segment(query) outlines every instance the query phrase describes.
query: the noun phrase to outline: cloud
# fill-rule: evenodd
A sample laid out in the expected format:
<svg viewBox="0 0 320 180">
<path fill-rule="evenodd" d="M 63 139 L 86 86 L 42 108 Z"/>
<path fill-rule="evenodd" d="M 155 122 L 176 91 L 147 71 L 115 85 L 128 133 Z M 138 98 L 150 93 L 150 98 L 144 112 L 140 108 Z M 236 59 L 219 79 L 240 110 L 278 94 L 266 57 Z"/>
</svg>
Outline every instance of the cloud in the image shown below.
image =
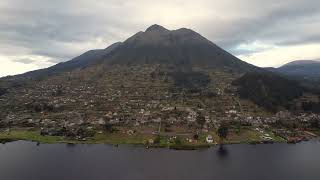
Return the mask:
<svg viewBox="0 0 320 180">
<path fill-rule="evenodd" d="M 133 1 L 125 0 L 30 0 L 0 1 L 0 55 L 14 61 L 32 64 L 39 60 L 33 62 L 28 59 L 24 62 L 22 57 L 42 57 L 50 63 L 56 63 L 68 60 L 90 49 L 104 48 L 115 42 L 124 40 L 135 33 L 142 30 L 155 23 L 160 24 L 170 29 L 185 27 L 193 29 L 237 56 L 245 58 L 254 56 L 258 53 L 268 52 L 272 53 L 275 49 L 289 54 L 283 56 L 284 60 L 293 57 L 285 50 L 294 46 L 306 46 L 310 44 L 320 44 L 320 37 L 318 31 L 320 27 L 320 1 L 316 0 L 271 0 L 267 1 L 263 0 L 200 0 L 196 1 L 186 0 L 166 0 L 160 1 L 138 0 Z M 267 65 L 258 60 L 249 62 L 258 65 Z M 280 58 L 274 65 L 284 63 Z M 11 59 L 14 55 L 18 59 Z"/>
<path fill-rule="evenodd" d="M 284 47 L 275 47 L 271 49 L 264 51 L 253 53 L 251 54 L 239 55 L 238 58 L 246 60 L 247 62 L 255 64 L 259 66 L 266 67 L 271 67 L 273 66 L 278 67 L 293 60 L 307 60 L 318 59 L 319 57 L 320 48 L 320 44 L 305 44 L 307 45 L 302 44 L 304 45 L 299 45 Z"/>
<path fill-rule="evenodd" d="M 33 59 L 26 58 L 22 58 L 20 59 L 13 59 L 10 61 L 14 62 L 26 64 L 31 64 L 37 62 Z"/>
<path fill-rule="evenodd" d="M 255 53 L 260 52 L 262 52 L 267 50 L 274 49 L 276 46 L 268 44 L 264 44 L 264 43 L 257 41 L 253 41 L 255 42 L 239 44 L 238 46 L 233 49 L 233 55 L 246 55 Z"/>
<path fill-rule="evenodd" d="M 0 55 L 0 60 L 1 64 L 0 69 L 0 77 L 5 76 L 19 74 L 29 71 L 30 71 L 43 68 L 54 65 L 47 57 L 35 56 L 29 56 L 31 57 L 24 56 L 18 57 L 20 56 L 4 56 Z"/>
</svg>

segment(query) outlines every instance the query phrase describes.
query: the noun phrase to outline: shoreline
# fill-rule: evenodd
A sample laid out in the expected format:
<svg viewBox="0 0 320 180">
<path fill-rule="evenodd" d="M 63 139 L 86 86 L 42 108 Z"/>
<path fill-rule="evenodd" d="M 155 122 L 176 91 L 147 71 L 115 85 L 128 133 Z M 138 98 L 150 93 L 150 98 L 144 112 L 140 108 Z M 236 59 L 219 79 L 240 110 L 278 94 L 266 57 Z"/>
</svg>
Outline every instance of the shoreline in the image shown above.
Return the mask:
<svg viewBox="0 0 320 180">
<path fill-rule="evenodd" d="M 141 143 L 142 144 L 138 143 L 137 144 L 133 143 L 120 144 L 104 143 L 94 143 L 86 141 L 67 141 L 47 142 L 43 142 L 25 139 L 4 139 L 0 138 L 0 144 L 4 144 L 14 142 L 21 141 L 30 142 L 34 142 L 39 144 L 55 144 L 76 145 L 105 145 L 116 146 L 114 147 L 129 145 L 127 146 L 137 147 L 141 147 L 147 149 L 161 149 L 182 150 L 186 150 L 188 151 L 208 149 L 213 147 L 217 147 L 221 144 L 213 144 L 193 145 L 188 145 L 184 144 L 178 145 L 148 145 Z M 286 144 L 299 144 L 303 142 L 307 142 L 313 140 L 319 140 L 319 138 L 315 138 L 307 141 L 303 141 L 295 143 L 282 142 L 264 143 L 240 143 L 242 142 L 236 143 L 225 143 L 222 145 L 259 145 Z"/>
<path fill-rule="evenodd" d="M 14 130 L 9 133 L 7 132 L 0 132 L 0 143 L 4 144 L 16 141 L 24 141 L 35 142 L 41 144 L 68 144 L 72 145 L 83 144 L 105 144 L 117 146 L 122 145 L 128 145 L 144 147 L 148 149 L 151 148 L 166 148 L 176 150 L 196 150 L 207 149 L 211 147 L 220 146 L 216 143 L 212 143 L 198 142 L 193 144 L 185 142 L 182 142 L 178 144 L 166 142 L 162 141 L 156 144 L 151 144 L 147 142 L 146 137 L 121 137 L 117 134 L 111 136 L 106 134 L 100 135 L 96 134 L 94 137 L 88 138 L 85 140 L 78 140 L 64 137 L 60 136 L 44 136 L 40 135 L 39 131 L 29 130 Z M 264 144 L 285 143 L 289 143 L 285 140 L 279 140 L 270 142 L 266 142 L 249 139 L 245 139 L 241 141 L 228 141 L 228 140 L 223 143 L 225 145 L 241 144 L 254 145 Z"/>
</svg>

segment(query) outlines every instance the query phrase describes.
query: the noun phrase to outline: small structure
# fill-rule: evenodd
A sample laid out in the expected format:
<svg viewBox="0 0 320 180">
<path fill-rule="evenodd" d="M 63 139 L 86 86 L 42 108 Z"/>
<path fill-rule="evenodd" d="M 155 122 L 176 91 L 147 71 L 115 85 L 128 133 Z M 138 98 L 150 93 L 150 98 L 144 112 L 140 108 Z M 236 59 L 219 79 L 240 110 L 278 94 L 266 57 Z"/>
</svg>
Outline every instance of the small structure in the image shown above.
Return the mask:
<svg viewBox="0 0 320 180">
<path fill-rule="evenodd" d="M 148 142 L 148 144 L 152 144 L 150 145 L 154 144 L 154 140 L 153 139 L 149 139 Z"/>
<path fill-rule="evenodd" d="M 212 135 L 208 135 L 206 138 L 206 142 L 209 143 L 213 143 L 214 140 L 213 139 Z"/>
</svg>

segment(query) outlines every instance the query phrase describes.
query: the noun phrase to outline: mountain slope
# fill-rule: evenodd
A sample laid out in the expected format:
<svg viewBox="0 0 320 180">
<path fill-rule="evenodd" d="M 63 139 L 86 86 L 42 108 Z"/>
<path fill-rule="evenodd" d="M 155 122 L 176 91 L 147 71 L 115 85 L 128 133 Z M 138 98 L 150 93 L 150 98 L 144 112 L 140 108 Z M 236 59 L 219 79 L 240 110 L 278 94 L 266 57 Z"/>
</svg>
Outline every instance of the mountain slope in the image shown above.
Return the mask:
<svg viewBox="0 0 320 180">
<path fill-rule="evenodd" d="M 210 68 L 218 68 L 242 73 L 260 69 L 239 59 L 224 50 L 194 31 L 184 28 L 170 31 L 159 25 L 152 25 L 143 32 L 139 32 L 132 36 L 122 43 L 116 43 L 105 49 L 91 50 L 69 61 L 57 64 L 51 67 L 29 72 L 12 77 L 15 78 L 33 78 L 37 79 L 59 74 L 65 72 L 88 67 L 99 63 L 106 64 L 122 64 L 126 65 L 141 64 L 171 64 L 179 66 L 200 66 Z"/>
<path fill-rule="evenodd" d="M 272 111 L 277 111 L 282 109 L 280 108 L 290 108 L 291 104 L 290 104 L 292 100 L 303 95 L 304 89 L 297 84 L 299 83 L 280 76 L 276 74 L 268 72 L 261 72 L 257 73 L 255 72 L 253 73 L 248 73 L 233 82 L 233 86 L 234 85 L 238 86 L 238 92 L 241 98 L 248 99 L 265 108 Z"/>
<path fill-rule="evenodd" d="M 170 31 L 159 25 L 153 25 L 144 32 L 140 32 L 129 38 L 115 51 L 111 53 L 105 58 L 108 63 L 115 64 L 149 64 L 162 63 L 179 65 L 202 66 L 213 68 L 224 68 L 239 71 L 250 71 L 257 68 L 249 64 L 240 60 L 227 52 L 197 33 L 189 29 L 183 28 L 176 30 Z"/>
<path fill-rule="evenodd" d="M 105 56 L 114 50 L 122 44 L 119 42 L 111 45 L 105 49 L 101 49 L 93 50 L 88 51 L 79 56 L 76 57 L 71 60 L 57 64 L 48 68 L 32 71 L 19 75 L 13 77 L 16 78 L 30 78 L 39 79 L 39 78 L 43 79 L 43 78 L 65 72 L 74 70 L 80 68 L 84 68 L 94 64 L 98 62 L 97 61 Z M 6 77 L 10 79 L 12 77 Z"/>
<path fill-rule="evenodd" d="M 294 61 L 286 64 L 278 68 L 276 68 L 268 69 L 268 70 L 286 75 L 299 77 L 304 78 L 320 78 L 320 61 L 312 60 L 300 60 L 298 61 Z"/>
<path fill-rule="evenodd" d="M 264 68 L 268 71 L 269 71 L 285 76 L 290 79 L 298 81 L 301 85 L 314 92 L 319 93 L 320 91 L 320 61 L 318 60 L 297 60 L 299 61 L 294 61 L 286 64 L 278 68 Z"/>
</svg>

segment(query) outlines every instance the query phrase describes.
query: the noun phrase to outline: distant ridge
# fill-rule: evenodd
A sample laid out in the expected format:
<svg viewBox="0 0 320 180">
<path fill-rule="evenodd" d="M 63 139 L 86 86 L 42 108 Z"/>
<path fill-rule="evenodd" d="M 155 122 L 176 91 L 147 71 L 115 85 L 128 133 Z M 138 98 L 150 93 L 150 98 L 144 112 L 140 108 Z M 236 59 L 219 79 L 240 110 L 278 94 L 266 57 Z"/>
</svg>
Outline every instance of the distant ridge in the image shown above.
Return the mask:
<svg viewBox="0 0 320 180">
<path fill-rule="evenodd" d="M 290 62 L 286 64 L 285 64 L 282 66 L 281 67 L 291 66 L 298 65 L 302 65 L 315 64 L 320 63 L 320 60 L 298 60 Z"/>
<path fill-rule="evenodd" d="M 298 77 L 303 78 L 320 78 L 320 61 L 318 60 L 296 60 L 298 61 L 293 61 L 286 64 L 278 68 L 266 68 L 267 70 L 278 73 L 286 75 Z"/>
</svg>

